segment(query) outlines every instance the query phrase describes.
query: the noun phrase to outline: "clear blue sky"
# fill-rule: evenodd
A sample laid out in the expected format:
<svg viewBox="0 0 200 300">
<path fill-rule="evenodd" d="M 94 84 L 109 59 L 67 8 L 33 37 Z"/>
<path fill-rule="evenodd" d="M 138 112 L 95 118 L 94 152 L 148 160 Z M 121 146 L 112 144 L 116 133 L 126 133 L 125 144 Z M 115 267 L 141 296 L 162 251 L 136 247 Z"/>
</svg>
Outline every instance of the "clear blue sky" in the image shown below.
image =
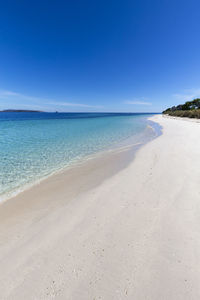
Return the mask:
<svg viewBox="0 0 200 300">
<path fill-rule="evenodd" d="M 133 0 L 97 1 L 93 0 L 75 1 L 43 1 L 1 1 L 0 10 L 0 109 L 11 108 L 41 109 L 51 111 L 125 111 L 129 112 L 152 111 L 158 112 L 169 106 L 180 103 L 200 95 L 200 0 Z"/>
</svg>

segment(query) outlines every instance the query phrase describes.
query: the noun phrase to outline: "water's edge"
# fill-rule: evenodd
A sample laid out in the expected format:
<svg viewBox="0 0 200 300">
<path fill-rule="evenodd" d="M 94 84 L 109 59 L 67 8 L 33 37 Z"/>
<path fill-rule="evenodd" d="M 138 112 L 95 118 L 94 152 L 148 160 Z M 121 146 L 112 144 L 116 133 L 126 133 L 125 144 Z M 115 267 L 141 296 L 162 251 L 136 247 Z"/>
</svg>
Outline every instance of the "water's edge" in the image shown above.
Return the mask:
<svg viewBox="0 0 200 300">
<path fill-rule="evenodd" d="M 149 142 L 156 138 L 162 134 L 162 127 L 157 123 L 153 121 L 148 119 L 148 124 L 146 129 L 149 130 L 149 136 L 145 137 L 147 138 L 138 143 L 134 143 L 134 139 L 131 137 L 127 139 L 121 143 L 114 145 L 109 149 L 100 151 L 89 155 L 79 159 L 77 161 L 73 162 L 69 165 L 65 165 L 61 168 L 51 172 L 47 175 L 43 177 L 25 185 L 16 190 L 9 193 L 5 195 L 0 199 L 0 203 L 11 199 L 39 184 L 53 176 L 67 172 L 72 169 L 79 167 L 85 164 L 89 161 L 97 159 L 101 159 L 103 156 L 116 154 L 121 152 L 123 155 L 122 163 L 118 162 L 118 166 L 115 167 L 115 172 L 119 171 L 129 165 L 133 159 L 137 151 L 143 146 Z"/>
</svg>

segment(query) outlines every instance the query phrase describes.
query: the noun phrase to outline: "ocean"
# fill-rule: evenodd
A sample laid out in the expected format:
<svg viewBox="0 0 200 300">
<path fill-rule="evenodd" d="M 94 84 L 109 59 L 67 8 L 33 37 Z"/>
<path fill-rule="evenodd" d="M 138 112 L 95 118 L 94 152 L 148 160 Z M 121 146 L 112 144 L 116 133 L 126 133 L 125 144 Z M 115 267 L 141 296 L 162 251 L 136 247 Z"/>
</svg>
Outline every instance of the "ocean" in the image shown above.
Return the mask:
<svg viewBox="0 0 200 300">
<path fill-rule="evenodd" d="M 119 147 L 131 139 L 132 143 L 143 143 L 148 140 L 150 136 L 156 136 L 158 133 L 154 127 L 148 120 L 149 114 L 102 113 L 42 113 L 32 112 L 0 112 L 0 201 L 12 196 L 38 181 L 62 169 L 103 151 Z"/>
</svg>

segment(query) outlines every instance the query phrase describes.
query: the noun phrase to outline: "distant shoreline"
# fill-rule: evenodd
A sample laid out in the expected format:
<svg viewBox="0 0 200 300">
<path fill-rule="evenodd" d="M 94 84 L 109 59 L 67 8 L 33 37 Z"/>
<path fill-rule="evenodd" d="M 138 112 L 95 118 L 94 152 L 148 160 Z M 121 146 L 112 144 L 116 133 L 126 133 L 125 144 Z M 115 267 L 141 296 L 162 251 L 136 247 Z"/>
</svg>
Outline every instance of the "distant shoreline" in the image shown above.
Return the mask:
<svg viewBox="0 0 200 300">
<path fill-rule="evenodd" d="M 167 118 L 176 120 L 180 120 L 184 121 L 193 122 L 200 123 L 200 119 L 198 118 L 185 117 L 181 116 L 171 115 L 167 114 L 163 114 L 162 116 L 163 118 Z"/>
<path fill-rule="evenodd" d="M 24 110 L 22 109 L 18 110 L 12 109 L 9 109 L 5 110 L 1 110 L 0 112 L 29 112 L 40 113 L 44 113 L 44 111 L 32 110 Z"/>
</svg>

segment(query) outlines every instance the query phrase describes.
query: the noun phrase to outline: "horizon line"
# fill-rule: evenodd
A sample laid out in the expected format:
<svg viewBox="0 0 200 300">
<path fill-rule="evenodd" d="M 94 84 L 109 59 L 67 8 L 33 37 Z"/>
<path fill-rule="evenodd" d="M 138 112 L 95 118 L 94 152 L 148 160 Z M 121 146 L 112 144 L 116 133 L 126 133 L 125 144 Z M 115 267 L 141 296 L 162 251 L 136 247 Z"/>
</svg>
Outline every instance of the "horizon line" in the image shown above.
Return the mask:
<svg viewBox="0 0 200 300">
<path fill-rule="evenodd" d="M 150 114 L 154 113 L 158 114 L 163 112 L 149 112 L 139 111 L 135 112 L 121 111 L 116 111 L 118 112 L 112 111 L 92 111 L 94 112 L 88 111 L 78 111 L 80 112 L 72 111 L 46 111 L 34 110 L 18 109 L 2 109 L 4 110 L 0 110 L 0 112 L 26 112 L 43 113 L 92 113 L 90 114 L 95 113 L 127 113 L 125 114 L 132 113 L 138 113 Z"/>
</svg>

